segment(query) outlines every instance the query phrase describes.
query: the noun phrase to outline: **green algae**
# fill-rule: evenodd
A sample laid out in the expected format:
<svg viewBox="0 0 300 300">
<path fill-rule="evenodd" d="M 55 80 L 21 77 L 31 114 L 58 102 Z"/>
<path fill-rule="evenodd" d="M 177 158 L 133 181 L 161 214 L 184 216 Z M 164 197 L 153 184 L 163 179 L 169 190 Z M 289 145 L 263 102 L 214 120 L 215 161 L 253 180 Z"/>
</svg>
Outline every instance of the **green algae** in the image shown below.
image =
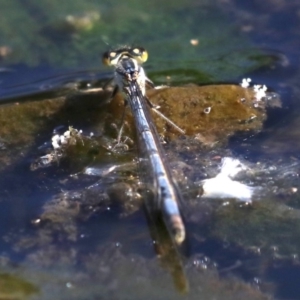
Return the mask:
<svg viewBox="0 0 300 300">
<path fill-rule="evenodd" d="M 45 0 L 41 1 L 33 0 L 20 1 L 16 0 L 7 1 L 0 0 L 0 9 L 3 15 L 0 21 L 1 31 L 0 35 L 1 45 L 10 49 L 2 60 L 3 65 L 23 63 L 33 66 L 46 64 L 56 67 L 96 68 L 101 68 L 100 56 L 107 48 L 122 44 L 138 44 L 144 46 L 150 52 L 151 78 L 156 82 L 166 82 L 166 77 L 172 76 L 173 84 L 180 82 L 210 82 L 218 80 L 229 80 L 263 66 L 271 64 L 273 60 L 259 50 L 252 49 L 249 43 L 217 8 L 205 1 L 201 1 L 195 9 L 192 3 L 181 1 L 155 4 L 151 1 L 138 2 L 134 0 L 124 3 L 120 1 L 104 1 L 97 3 L 91 0 L 85 1 L 57 1 Z M 193 39 L 198 41 L 197 45 L 190 44 Z M 187 77 L 187 70 L 190 70 Z"/>
<path fill-rule="evenodd" d="M 236 205 L 232 204 L 221 208 L 216 211 L 213 220 L 210 225 L 212 235 L 228 242 L 233 243 L 247 249 L 258 249 L 263 256 L 273 255 L 273 258 L 287 258 L 291 259 L 296 255 L 297 258 L 300 254 L 300 244 L 298 239 L 300 232 L 300 211 L 284 205 L 273 200 L 266 199 L 247 206 Z"/>
<path fill-rule="evenodd" d="M 0 111 L 0 118 L 1 136 L 8 144 L 12 146 L 19 145 L 26 145 L 31 144 L 33 140 L 38 131 L 45 126 L 45 125 L 59 109 L 61 109 L 65 102 L 63 98 L 59 99 L 53 100 L 47 100 L 38 102 L 16 103 L 11 105 L 1 106 Z"/>
<path fill-rule="evenodd" d="M 38 101 L 18 103 L 18 102 L 6 105 L 0 107 L 0 136 L 4 148 L 0 155 L 0 160 L 4 163 L 2 167 L 6 166 L 14 162 L 27 153 L 31 147 L 37 147 L 46 142 L 50 142 L 53 130 L 58 126 L 71 126 L 75 123 L 84 123 L 92 125 L 101 130 L 101 118 L 104 118 L 105 113 L 102 108 L 103 99 L 107 99 L 107 93 L 103 92 L 95 96 L 75 95 L 71 93 L 69 96 L 64 96 Z M 75 150 L 77 158 L 82 153 L 80 165 L 89 162 L 98 152 L 103 153 L 94 147 L 94 143 L 89 139 L 84 139 L 86 146 L 84 147 L 82 140 L 76 144 L 73 150 L 69 147 L 69 155 L 71 158 Z M 98 148 L 101 150 L 101 145 L 97 144 Z M 44 138 L 40 139 L 41 135 Z M 35 144 L 40 142 L 40 145 Z"/>
<path fill-rule="evenodd" d="M 7 273 L 0 273 L 0 299 L 7 300 L 17 300 L 28 299 L 28 297 L 38 292 L 38 290 L 34 285 L 30 283 L 26 280 L 16 275 L 11 274 Z"/>
<path fill-rule="evenodd" d="M 211 85 L 198 87 L 192 86 L 158 90 L 151 98 L 153 102 L 161 107 L 161 112 L 167 116 L 181 128 L 185 131 L 186 135 L 193 136 L 202 140 L 208 140 L 212 143 L 218 143 L 223 144 L 233 134 L 240 131 L 250 131 L 257 132 L 261 129 L 266 116 L 264 104 L 258 109 L 254 107 L 255 98 L 252 90 L 243 88 L 236 85 Z M 156 123 L 159 127 L 163 121 L 156 117 Z"/>
<path fill-rule="evenodd" d="M 23 263 L 23 267 L 15 269 L 21 276 L 25 276 L 40 288 L 38 295 L 32 295 L 29 299 L 82 299 L 100 298 L 109 299 L 137 299 L 146 298 L 150 296 L 156 299 L 205 299 L 213 297 L 213 299 L 222 299 L 226 298 L 233 299 L 265 300 L 269 297 L 259 290 L 254 288 L 235 277 L 221 278 L 215 268 L 207 268 L 196 263 L 199 261 L 196 257 L 189 260 L 185 269 L 191 287 L 189 293 L 185 295 L 179 294 L 172 286 L 172 280 L 167 272 L 158 265 L 157 259 L 146 259 L 138 255 L 124 255 L 116 245 L 103 244 L 97 247 L 94 252 L 85 255 L 70 247 L 63 249 L 57 247 L 44 245 L 37 250 L 31 252 Z M 79 261 L 82 266 L 80 270 L 74 268 L 74 263 Z M 2 298 L 6 299 L 27 299 L 25 298 Z"/>
</svg>

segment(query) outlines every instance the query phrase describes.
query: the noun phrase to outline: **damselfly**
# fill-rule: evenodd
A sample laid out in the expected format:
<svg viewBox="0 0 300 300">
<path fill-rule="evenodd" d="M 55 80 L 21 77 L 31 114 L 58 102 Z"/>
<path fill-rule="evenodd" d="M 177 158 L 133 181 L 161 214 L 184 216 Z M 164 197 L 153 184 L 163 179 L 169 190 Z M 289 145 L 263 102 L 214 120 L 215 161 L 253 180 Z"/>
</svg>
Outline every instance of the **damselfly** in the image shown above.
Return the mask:
<svg viewBox="0 0 300 300">
<path fill-rule="evenodd" d="M 140 147 L 144 153 L 144 159 L 146 159 L 152 175 L 154 199 L 150 205 L 158 212 L 160 212 L 170 235 L 177 245 L 182 244 L 186 237 L 185 228 L 181 211 L 179 206 L 182 201 L 182 197 L 175 181 L 172 177 L 170 169 L 166 159 L 165 153 L 160 143 L 159 137 L 149 111 L 149 107 L 153 109 L 160 114 L 146 96 L 146 83 L 153 85 L 151 81 L 147 78 L 141 64 L 147 60 L 148 56 L 147 51 L 142 48 L 131 48 L 123 48 L 113 51 L 106 52 L 103 56 L 103 62 L 107 65 L 114 66 L 115 70 L 114 75 L 114 79 L 116 86 L 113 95 L 119 90 L 125 94 L 125 104 L 129 103 L 134 118 Z M 122 130 L 119 131 L 118 143 L 120 140 Z M 169 123 L 176 125 L 171 121 L 163 116 Z"/>
</svg>

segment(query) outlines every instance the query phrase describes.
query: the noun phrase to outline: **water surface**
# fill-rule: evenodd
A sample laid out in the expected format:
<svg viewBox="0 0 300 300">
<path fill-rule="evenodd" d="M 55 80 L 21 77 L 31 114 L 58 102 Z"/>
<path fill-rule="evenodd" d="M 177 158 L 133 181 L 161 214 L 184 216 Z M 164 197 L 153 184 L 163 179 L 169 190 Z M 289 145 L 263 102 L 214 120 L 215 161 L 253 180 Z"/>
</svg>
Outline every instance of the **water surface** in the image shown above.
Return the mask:
<svg viewBox="0 0 300 300">
<path fill-rule="evenodd" d="M 237 84 L 245 77 L 251 77 L 254 84 L 266 84 L 269 90 L 279 93 L 283 107 L 267 108 L 264 126 L 256 130 L 237 132 L 230 138 L 216 145 L 214 139 L 193 136 L 167 138 L 165 149 L 186 200 L 185 208 L 189 235 L 189 247 L 181 261 L 190 287 L 186 298 L 240 299 L 242 294 L 244 299 L 300 299 L 297 279 L 299 275 L 299 162 L 298 102 L 299 68 L 299 4 L 295 1 L 284 2 L 273 0 L 262 3 L 255 1 L 241 3 L 237 1 L 132 1 L 124 3 L 120 1 L 69 1 L 1 0 L 0 4 L 1 16 L 0 51 L 0 125 L 0 183 L 1 215 L 0 298 L 25 299 L 89 299 L 97 298 L 132 299 L 148 298 L 155 299 L 183 298 L 177 290 L 171 263 L 157 259 L 138 192 L 134 140 L 126 153 L 112 153 L 108 148 L 114 141 L 119 123 L 116 117 L 123 103 L 105 105 L 109 93 L 97 93 L 110 76 L 110 71 L 101 65 L 101 53 L 117 45 L 129 44 L 142 45 L 149 50 L 149 62 L 144 66 L 154 83 L 175 86 L 224 83 Z M 220 159 L 225 156 L 237 157 L 251 169 L 252 173 L 241 179 L 246 183 L 261 187 L 261 192 L 249 206 L 233 200 L 213 200 L 200 198 L 197 181 L 217 175 Z M 50 149 L 53 129 L 62 134 L 70 126 L 83 131 L 83 142 L 68 151 L 66 157 L 44 167 L 32 168 L 33 164 Z M 101 176 L 88 176 L 83 171 L 87 167 L 100 171 Z M 119 167 L 113 172 L 108 171 L 111 166 Z M 92 131 L 96 139 L 88 139 Z"/>
</svg>

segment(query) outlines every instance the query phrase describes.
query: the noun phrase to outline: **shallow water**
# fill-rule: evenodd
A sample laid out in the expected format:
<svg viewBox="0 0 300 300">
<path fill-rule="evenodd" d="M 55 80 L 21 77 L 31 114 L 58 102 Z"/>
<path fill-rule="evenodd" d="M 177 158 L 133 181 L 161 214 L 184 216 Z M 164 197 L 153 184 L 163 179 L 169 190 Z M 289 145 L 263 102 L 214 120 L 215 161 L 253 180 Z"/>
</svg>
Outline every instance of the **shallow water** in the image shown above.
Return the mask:
<svg viewBox="0 0 300 300">
<path fill-rule="evenodd" d="M 299 46 L 300 18 L 297 13 L 300 7 L 297 1 L 282 2 L 277 0 L 244 2 L 236 1 L 131 1 L 127 6 L 119 1 L 63 1 L 2 1 L 0 7 L 2 14 L 0 40 L 0 128 L 0 223 L 0 298 L 19 299 L 138 299 L 142 298 L 159 299 L 180 298 L 187 279 L 190 291 L 183 296 L 188 299 L 198 298 L 231 299 L 258 299 L 300 299 L 298 286 L 300 245 L 299 240 L 299 104 Z M 187 84 L 239 83 L 243 77 L 251 77 L 254 84 L 266 84 L 269 90 L 280 94 L 282 106 L 268 107 L 256 124 L 244 119 L 241 127 L 226 131 L 222 124 L 205 122 L 206 126 L 216 126 L 198 135 L 191 131 L 187 137 L 178 137 L 161 125 L 168 157 L 186 200 L 185 206 L 189 243 L 181 261 L 186 279 L 174 256 L 159 260 L 155 253 L 166 251 L 168 245 L 153 247 L 140 196 L 135 160 L 134 134 L 129 121 L 126 132 L 133 140 L 127 152 L 111 153 L 110 147 L 115 141 L 122 99 L 112 104 L 106 103 L 109 93 L 100 90 L 112 73 L 100 65 L 100 56 L 108 47 L 125 43 L 142 45 L 149 50 L 149 61 L 145 66 L 148 75 L 157 84 L 180 86 Z M 249 205 L 232 200 L 216 200 L 200 198 L 199 181 L 216 176 L 221 160 L 225 156 L 238 157 L 249 169 L 238 178 L 245 183 L 260 188 Z M 49 164 L 41 165 L 39 158 L 51 152 L 51 139 L 54 128 L 61 135 L 69 126 L 84 130 L 75 147 L 70 147 L 61 159 L 54 158 Z M 171 89 L 166 101 L 172 97 L 195 113 L 185 102 L 191 97 Z M 86 166 L 95 171 L 95 176 L 86 175 Z M 177 107 L 166 102 L 169 113 Z M 183 117 L 183 125 L 194 118 Z M 198 124 L 189 124 L 196 129 Z"/>
</svg>

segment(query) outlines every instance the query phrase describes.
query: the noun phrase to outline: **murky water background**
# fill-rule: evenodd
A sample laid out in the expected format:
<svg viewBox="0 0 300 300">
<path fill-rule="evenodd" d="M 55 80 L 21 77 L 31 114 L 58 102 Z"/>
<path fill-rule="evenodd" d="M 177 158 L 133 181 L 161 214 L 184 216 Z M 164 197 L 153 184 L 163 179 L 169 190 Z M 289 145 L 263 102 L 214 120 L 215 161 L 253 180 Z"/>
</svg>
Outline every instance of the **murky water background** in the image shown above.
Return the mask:
<svg viewBox="0 0 300 300">
<path fill-rule="evenodd" d="M 299 60 L 300 4 L 296 1 L 202 1 L 72 1 L 0 0 L 0 203 L 0 299 L 174 299 L 178 298 L 197 299 L 300 299 L 298 283 L 300 245 L 299 176 Z M 164 146 L 176 177 L 186 199 L 185 210 L 189 235 L 189 246 L 184 253 L 182 263 L 189 285 L 189 292 L 182 296 L 178 290 L 183 281 L 172 260 L 157 259 L 142 206 L 136 167 L 136 150 L 130 112 L 125 133 L 133 140 L 128 139 L 129 150 L 122 153 L 112 153 L 109 148 L 114 145 L 122 109 L 122 98 L 107 103 L 108 93 L 101 89 L 112 73 L 101 65 L 101 53 L 120 44 L 143 45 L 149 52 L 149 61 L 145 66 L 148 75 L 155 83 L 183 87 L 157 92 L 151 99 L 163 104 L 162 111 L 187 130 L 188 135 L 181 138 L 157 119 L 160 132 L 167 142 Z M 250 205 L 232 200 L 217 200 L 201 198 L 200 181 L 217 175 L 221 160 L 225 156 L 237 157 L 250 169 L 239 177 L 247 185 L 259 187 Z M 249 112 L 234 101 L 244 97 L 238 89 L 238 97 L 230 94 L 243 77 L 252 77 L 252 84 L 266 84 L 269 91 L 280 95 L 281 105 L 276 97 L 275 105 L 262 105 Z M 60 135 L 70 127 L 83 131 L 74 137 L 76 143 L 47 161 L 39 159 L 53 153 L 51 139 L 54 129 Z M 212 113 L 203 122 L 205 106 L 212 107 Z M 209 93 L 195 86 L 200 84 L 210 84 Z M 197 125 L 197 114 L 202 118 Z M 229 84 L 215 87 L 216 83 Z"/>
</svg>

